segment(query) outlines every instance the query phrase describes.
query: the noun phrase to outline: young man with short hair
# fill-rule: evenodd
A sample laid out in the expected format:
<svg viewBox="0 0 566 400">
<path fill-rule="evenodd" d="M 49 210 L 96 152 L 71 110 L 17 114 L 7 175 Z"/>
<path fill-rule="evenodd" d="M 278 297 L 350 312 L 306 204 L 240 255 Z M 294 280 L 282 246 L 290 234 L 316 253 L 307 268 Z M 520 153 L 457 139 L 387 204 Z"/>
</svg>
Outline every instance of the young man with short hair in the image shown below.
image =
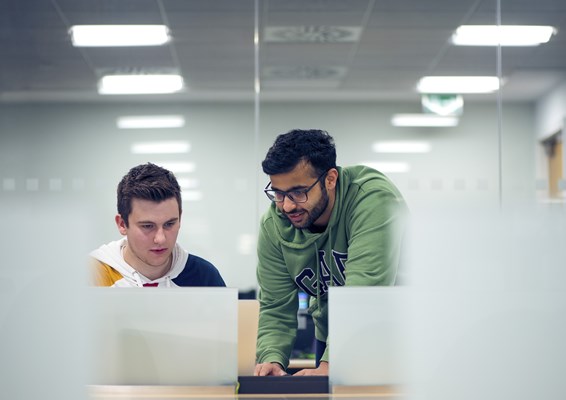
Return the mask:
<svg viewBox="0 0 566 400">
<path fill-rule="evenodd" d="M 333 139 L 327 132 L 319 130 L 294 130 L 278 136 L 262 164 L 263 170 L 271 179 L 264 191 L 272 204 L 261 220 L 258 242 L 258 259 L 257 276 L 260 289 L 260 314 L 255 375 L 285 375 L 297 330 L 298 290 L 310 295 L 309 311 L 315 324 L 317 368 L 300 370 L 296 375 L 328 375 L 328 286 L 369 286 L 394 284 L 401 255 L 401 245 L 407 211 L 402 195 L 390 180 L 380 172 L 364 166 L 340 167 L 336 165 L 336 152 Z"/>
<path fill-rule="evenodd" d="M 121 180 L 117 189 L 117 203 L 118 213 L 114 218 L 119 231 L 125 238 L 101 246 L 89 254 L 93 259 L 93 285 L 98 286 L 127 287 L 143 287 L 212 286 L 226 286 L 217 269 L 209 262 L 195 255 L 190 254 L 176 242 L 181 223 L 182 204 L 180 187 L 173 173 L 152 163 L 147 163 L 132 168 Z"/>
</svg>

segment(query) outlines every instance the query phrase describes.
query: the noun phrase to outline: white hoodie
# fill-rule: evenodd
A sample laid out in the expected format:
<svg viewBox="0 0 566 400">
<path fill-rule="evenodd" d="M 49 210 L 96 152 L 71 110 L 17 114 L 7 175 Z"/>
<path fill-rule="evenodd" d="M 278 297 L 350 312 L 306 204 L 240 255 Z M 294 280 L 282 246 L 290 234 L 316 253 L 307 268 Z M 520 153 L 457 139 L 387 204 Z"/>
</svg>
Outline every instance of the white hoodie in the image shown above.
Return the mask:
<svg viewBox="0 0 566 400">
<path fill-rule="evenodd" d="M 144 284 L 158 284 L 158 286 L 177 287 L 172 279 L 176 278 L 184 269 L 188 259 L 189 253 L 176 243 L 172 253 L 172 266 L 168 273 L 162 277 L 154 280 L 150 280 L 126 263 L 122 255 L 122 249 L 127 245 L 127 238 L 122 239 L 105 244 L 90 253 L 90 256 L 113 268 L 122 275 L 122 279 L 120 279 L 114 283 L 113 287 L 143 287 Z"/>
</svg>

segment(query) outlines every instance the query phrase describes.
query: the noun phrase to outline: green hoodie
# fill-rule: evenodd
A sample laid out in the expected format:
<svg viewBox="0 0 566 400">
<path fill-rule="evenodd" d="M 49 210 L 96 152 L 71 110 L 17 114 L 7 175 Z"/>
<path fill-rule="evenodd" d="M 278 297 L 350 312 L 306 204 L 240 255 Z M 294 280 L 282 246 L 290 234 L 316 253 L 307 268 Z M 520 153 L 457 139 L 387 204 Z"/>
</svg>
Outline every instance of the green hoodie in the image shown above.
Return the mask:
<svg viewBox="0 0 566 400">
<path fill-rule="evenodd" d="M 298 289 L 306 292 L 310 297 L 309 313 L 314 317 L 316 339 L 327 342 L 327 348 L 321 361 L 328 361 L 328 327 L 327 292 L 329 286 L 370 286 L 394 284 L 401 255 L 401 245 L 407 213 L 407 208 L 400 192 L 384 174 L 364 166 L 343 167 L 338 167 L 339 176 L 336 188 L 336 199 L 328 225 L 323 233 L 314 233 L 307 229 L 296 229 L 273 203 L 261 220 L 258 242 L 258 258 L 257 277 L 259 285 L 260 315 L 257 350 L 257 363 L 276 362 L 287 368 L 297 331 Z"/>
</svg>

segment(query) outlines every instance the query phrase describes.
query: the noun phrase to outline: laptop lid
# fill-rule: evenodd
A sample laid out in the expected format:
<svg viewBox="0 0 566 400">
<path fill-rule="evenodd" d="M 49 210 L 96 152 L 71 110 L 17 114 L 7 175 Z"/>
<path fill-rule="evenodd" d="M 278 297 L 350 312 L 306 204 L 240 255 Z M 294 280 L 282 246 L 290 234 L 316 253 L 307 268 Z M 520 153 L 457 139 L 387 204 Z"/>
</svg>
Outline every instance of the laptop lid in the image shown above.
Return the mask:
<svg viewBox="0 0 566 400">
<path fill-rule="evenodd" d="M 259 300 L 242 300 L 238 300 L 238 376 L 252 376 L 255 368 L 257 338 L 259 315 Z"/>
<path fill-rule="evenodd" d="M 90 365 L 90 384 L 107 385 L 186 385 L 211 386 L 232 385 L 237 382 L 237 327 L 238 304 L 236 288 L 203 287 L 185 288 L 88 288 L 92 315 Z"/>
<path fill-rule="evenodd" d="M 396 385 L 406 383 L 406 358 L 407 346 L 405 324 L 407 323 L 405 305 L 407 289 L 402 287 L 329 287 L 329 379 L 331 385 L 357 386 Z"/>
</svg>

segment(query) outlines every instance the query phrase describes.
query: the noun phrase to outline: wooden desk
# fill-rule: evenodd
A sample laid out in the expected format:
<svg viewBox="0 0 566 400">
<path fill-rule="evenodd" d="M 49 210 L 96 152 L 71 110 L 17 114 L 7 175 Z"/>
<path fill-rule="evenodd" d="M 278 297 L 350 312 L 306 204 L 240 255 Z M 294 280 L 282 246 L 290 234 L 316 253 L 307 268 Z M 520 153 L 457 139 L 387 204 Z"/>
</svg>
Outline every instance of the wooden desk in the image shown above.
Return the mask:
<svg viewBox="0 0 566 400">
<path fill-rule="evenodd" d="M 407 396 L 398 387 L 388 386 L 367 386 L 353 387 L 343 386 L 333 387 L 333 392 L 329 394 L 253 394 L 241 395 L 235 394 L 235 386 L 213 386 L 207 387 L 185 386 L 113 386 L 94 385 L 87 388 L 90 400 L 122 400 L 157 399 L 161 400 L 176 399 L 237 400 L 256 399 L 308 399 L 345 400 L 349 399 L 354 400 L 400 400 Z"/>
<path fill-rule="evenodd" d="M 176 398 L 185 398 L 190 399 L 207 398 L 234 398 L 236 389 L 234 385 L 220 386 L 154 386 L 132 385 L 88 385 L 88 391 L 89 397 L 94 400 L 111 399 L 126 399 L 161 398 L 165 399 Z"/>
</svg>

